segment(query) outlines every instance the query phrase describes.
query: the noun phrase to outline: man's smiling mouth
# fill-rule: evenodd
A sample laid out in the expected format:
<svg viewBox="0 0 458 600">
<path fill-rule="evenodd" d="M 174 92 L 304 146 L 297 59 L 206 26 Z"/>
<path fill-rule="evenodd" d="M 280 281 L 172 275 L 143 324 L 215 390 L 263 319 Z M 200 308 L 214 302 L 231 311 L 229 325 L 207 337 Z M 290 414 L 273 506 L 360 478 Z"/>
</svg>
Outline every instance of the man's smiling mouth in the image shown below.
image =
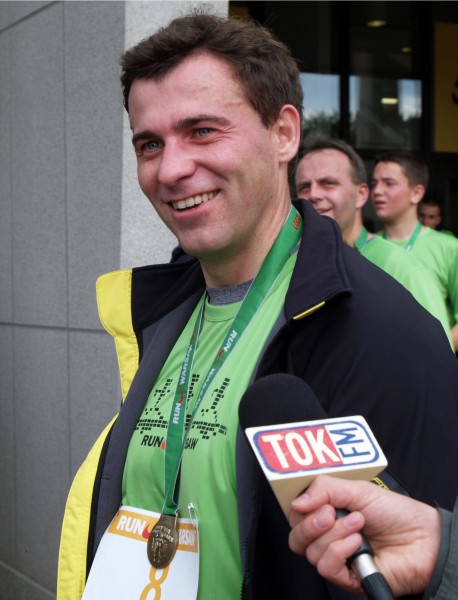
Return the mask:
<svg viewBox="0 0 458 600">
<path fill-rule="evenodd" d="M 172 202 L 172 205 L 175 210 L 183 210 L 197 206 L 210 200 L 214 198 L 219 192 L 219 190 L 215 191 L 201 194 L 189 197 L 185 199 L 174 202 Z"/>
</svg>

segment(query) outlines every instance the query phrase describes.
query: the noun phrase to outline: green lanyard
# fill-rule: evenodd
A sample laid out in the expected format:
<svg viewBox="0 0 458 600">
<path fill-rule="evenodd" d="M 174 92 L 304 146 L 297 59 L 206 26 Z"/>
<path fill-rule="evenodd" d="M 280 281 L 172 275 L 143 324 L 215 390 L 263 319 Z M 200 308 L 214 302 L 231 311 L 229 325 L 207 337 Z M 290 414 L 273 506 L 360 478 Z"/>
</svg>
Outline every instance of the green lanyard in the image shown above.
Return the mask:
<svg viewBox="0 0 458 600">
<path fill-rule="evenodd" d="M 422 227 L 420 222 L 417 222 L 417 223 L 411 235 L 404 248 L 404 250 L 408 251 L 408 252 L 412 251 L 414 245 L 421 231 L 421 227 Z M 387 239 L 385 230 L 383 230 L 383 239 Z"/>
<path fill-rule="evenodd" d="M 178 533 L 177 528 L 180 473 L 186 438 L 194 418 L 206 392 L 217 374 L 227 360 L 274 285 L 283 267 L 300 240 L 302 228 L 302 218 L 293 206 L 280 233 L 248 291 L 214 359 L 211 367 L 204 380 L 193 409 L 187 431 L 186 427 L 186 414 L 188 406 L 191 375 L 200 332 L 202 326 L 206 297 L 206 292 L 201 300 L 196 321 L 180 374 L 171 410 L 166 441 L 164 471 L 164 502 L 160 516 L 150 533 L 147 544 L 147 557 L 154 568 L 163 569 L 173 560 L 178 544 Z"/>
<path fill-rule="evenodd" d="M 301 235 L 301 226 L 302 220 L 296 209 L 292 208 L 286 221 L 277 239 L 266 258 L 259 272 L 250 287 L 214 359 L 210 369 L 204 380 L 193 409 L 188 431 L 206 392 L 217 374 L 231 354 L 247 328 L 261 306 L 286 262 L 291 254 L 291 249 L 298 245 Z M 166 441 L 165 460 L 165 497 L 162 513 L 170 515 L 178 513 L 179 478 L 181 464 L 187 433 L 185 426 L 191 375 L 195 355 L 203 319 L 206 294 L 204 294 L 186 355 L 182 367 L 171 411 Z"/>
<path fill-rule="evenodd" d="M 361 231 L 354 245 L 355 245 L 356 250 L 357 249 L 360 253 L 368 241 L 368 233 L 367 229 L 363 226 Z"/>
</svg>

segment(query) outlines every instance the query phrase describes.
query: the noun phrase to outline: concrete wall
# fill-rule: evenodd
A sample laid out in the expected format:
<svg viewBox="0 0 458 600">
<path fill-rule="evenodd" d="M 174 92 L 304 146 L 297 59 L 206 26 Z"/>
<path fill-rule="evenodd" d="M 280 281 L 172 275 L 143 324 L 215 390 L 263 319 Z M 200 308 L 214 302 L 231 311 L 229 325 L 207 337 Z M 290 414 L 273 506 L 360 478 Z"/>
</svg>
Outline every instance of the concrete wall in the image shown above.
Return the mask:
<svg viewBox="0 0 458 600">
<path fill-rule="evenodd" d="M 60 527 L 66 496 L 74 474 L 101 429 L 118 409 L 120 397 L 116 360 L 110 337 L 100 329 L 95 302 L 95 280 L 99 274 L 122 267 L 168 260 L 175 241 L 158 220 L 138 189 L 127 121 L 123 113 L 117 61 L 122 51 L 197 2 L 68 1 L 60 2 L 0 2 L 0 485 L 0 599 L 5 600 L 47 600 L 55 597 L 55 580 Z M 217 11 L 226 15 L 228 2 L 213 2 Z"/>
</svg>

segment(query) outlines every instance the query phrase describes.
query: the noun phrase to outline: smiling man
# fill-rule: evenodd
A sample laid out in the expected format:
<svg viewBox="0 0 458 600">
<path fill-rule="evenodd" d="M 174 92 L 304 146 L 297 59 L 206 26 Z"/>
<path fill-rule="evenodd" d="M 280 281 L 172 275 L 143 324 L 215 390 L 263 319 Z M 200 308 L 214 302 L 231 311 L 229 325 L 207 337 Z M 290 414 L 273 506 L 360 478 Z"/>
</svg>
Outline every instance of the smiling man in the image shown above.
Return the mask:
<svg viewBox="0 0 458 600">
<path fill-rule="evenodd" d="M 187 58 L 167 77 L 158 81 L 138 79 L 133 82 L 129 95 L 129 112 L 138 164 L 138 175 L 140 186 L 164 222 L 179 240 L 183 250 L 199 259 L 208 285 L 216 287 L 233 285 L 253 278 L 280 230 L 291 208 L 291 199 L 281 183 L 287 163 L 294 157 L 300 133 L 300 120 L 297 108 L 287 105 L 282 106 L 273 127 L 266 128 L 253 107 L 246 102 L 243 88 L 233 77 L 231 68 L 224 59 L 200 53 Z"/>
<path fill-rule="evenodd" d="M 289 372 L 309 382 L 330 415 L 363 414 L 372 426 L 391 464 L 383 478 L 387 486 L 402 484 L 422 500 L 451 508 L 458 486 L 436 468 L 445 453 L 450 470 L 458 469 L 458 451 L 456 447 L 458 367 L 439 324 L 390 278 L 343 244 L 337 224 L 316 214 L 305 202 L 291 202 L 288 175 L 300 141 L 302 93 L 297 66 L 285 46 L 263 28 L 251 23 L 202 14 L 180 17 L 122 56 L 122 82 L 142 191 L 192 260 L 107 274 L 97 281 L 99 312 L 105 328 L 114 336 L 119 359 L 123 400 L 119 414 L 98 440 L 75 478 L 65 512 L 59 561 L 58 600 L 115 600 L 196 600 L 340 598 L 305 560 L 288 550 L 288 523 L 252 455 L 238 424 L 238 402 L 252 381 L 270 373 Z M 377 345 L 365 334 L 371 326 Z M 433 374 L 423 378 L 423 363 Z"/>
</svg>

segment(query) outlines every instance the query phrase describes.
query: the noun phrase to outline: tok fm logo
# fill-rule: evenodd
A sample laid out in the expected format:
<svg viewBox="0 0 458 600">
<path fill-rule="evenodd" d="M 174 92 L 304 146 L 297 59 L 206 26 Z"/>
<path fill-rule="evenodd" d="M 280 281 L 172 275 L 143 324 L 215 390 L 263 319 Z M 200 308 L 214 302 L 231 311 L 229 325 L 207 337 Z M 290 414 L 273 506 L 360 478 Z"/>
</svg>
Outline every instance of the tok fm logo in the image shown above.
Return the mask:
<svg viewBox="0 0 458 600">
<path fill-rule="evenodd" d="M 336 423 L 319 423 L 312 425 L 307 425 L 258 431 L 254 436 L 253 440 L 265 466 L 270 471 L 276 473 L 294 473 L 311 471 L 325 468 L 351 466 L 375 463 L 379 458 L 380 454 L 370 431 L 355 417 L 351 420 L 342 420 Z"/>
</svg>

